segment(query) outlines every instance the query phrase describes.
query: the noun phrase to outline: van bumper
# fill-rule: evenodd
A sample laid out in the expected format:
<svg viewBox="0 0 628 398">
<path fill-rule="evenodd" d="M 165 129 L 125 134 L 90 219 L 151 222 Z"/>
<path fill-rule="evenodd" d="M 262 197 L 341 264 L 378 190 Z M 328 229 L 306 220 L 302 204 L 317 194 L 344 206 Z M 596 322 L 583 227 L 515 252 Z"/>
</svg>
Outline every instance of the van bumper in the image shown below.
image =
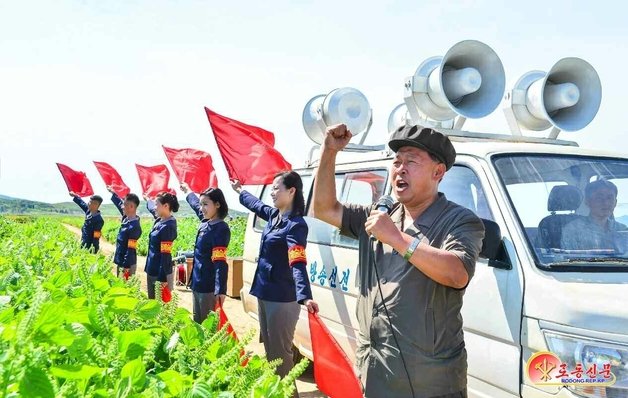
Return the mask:
<svg viewBox="0 0 628 398">
<path fill-rule="evenodd" d="M 570 390 L 565 387 L 561 387 L 557 389 L 546 390 L 542 390 L 532 386 L 527 385 L 523 385 L 521 397 L 525 398 L 582 398 L 582 396 L 574 393 Z"/>
</svg>

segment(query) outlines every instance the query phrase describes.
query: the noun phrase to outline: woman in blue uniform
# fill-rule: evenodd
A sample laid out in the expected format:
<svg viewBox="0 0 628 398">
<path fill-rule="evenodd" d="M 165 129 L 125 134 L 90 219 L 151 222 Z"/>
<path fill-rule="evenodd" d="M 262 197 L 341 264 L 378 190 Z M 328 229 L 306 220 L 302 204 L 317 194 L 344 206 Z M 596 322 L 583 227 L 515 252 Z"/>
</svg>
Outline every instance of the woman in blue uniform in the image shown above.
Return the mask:
<svg viewBox="0 0 628 398">
<path fill-rule="evenodd" d="M 121 224 L 119 230 L 116 241 L 116 249 L 114 255 L 114 262 L 117 266 L 117 276 L 122 271 L 125 279 L 135 274 L 137 267 L 137 258 L 136 251 L 137 243 L 141 236 L 142 232 L 139 218 L 137 215 L 137 208 L 139 205 L 139 199 L 137 195 L 130 193 L 125 197 L 124 201 L 114 192 L 112 186 L 107 186 L 107 189 L 112 195 L 111 199 L 114 204 L 122 216 Z"/>
<path fill-rule="evenodd" d="M 186 200 L 201 221 L 198 230 L 195 243 L 193 266 L 191 278 L 191 285 L 193 293 L 193 311 L 194 321 L 201 323 L 206 319 L 209 312 L 215 309 L 216 302 L 223 303 L 226 296 L 228 268 L 226 261 L 226 254 L 230 239 L 230 228 L 224 220 L 228 213 L 228 207 L 223 192 L 219 189 L 211 188 L 201 193 L 199 198 L 192 192 L 186 183 L 180 185 L 182 192 L 187 193 Z"/>
<path fill-rule="evenodd" d="M 173 269 L 171 252 L 173 243 L 177 236 L 177 224 L 173 214 L 179 210 L 179 204 L 175 195 L 165 192 L 157 195 L 155 201 L 150 200 L 145 196 L 147 200 L 147 208 L 155 218 L 155 222 L 149 236 L 149 243 L 147 260 L 145 268 L 147 275 L 147 286 L 148 296 L 151 300 L 155 298 L 155 284 L 158 280 L 164 288 L 166 285 L 172 292 L 173 288 Z"/>
<path fill-rule="evenodd" d="M 239 181 L 232 181 L 232 187 L 239 195 L 240 203 L 260 217 L 268 222 L 262 234 L 258 262 L 250 293 L 258 298 L 258 313 L 260 325 L 260 334 L 269 360 L 280 358 L 284 361 L 277 369 L 277 374 L 283 377 L 293 368 L 292 343 L 300 311 L 300 304 L 305 305 L 310 312 L 318 312 L 318 306 L 312 299 L 310 284 L 306 270 L 306 256 L 305 249 L 307 242 L 308 226 L 303 218 L 304 212 L 303 183 L 298 173 L 289 171 L 277 175 L 274 179 L 271 192 L 274 207 L 268 206 L 247 191 L 243 190 Z"/>
</svg>

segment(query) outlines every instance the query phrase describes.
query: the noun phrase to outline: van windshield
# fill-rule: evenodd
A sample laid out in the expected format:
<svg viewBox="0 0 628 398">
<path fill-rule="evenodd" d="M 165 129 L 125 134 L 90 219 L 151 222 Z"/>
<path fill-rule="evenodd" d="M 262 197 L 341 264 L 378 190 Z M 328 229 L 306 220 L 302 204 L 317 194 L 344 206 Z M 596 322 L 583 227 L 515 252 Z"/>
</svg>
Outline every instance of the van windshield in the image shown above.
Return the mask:
<svg viewBox="0 0 628 398">
<path fill-rule="evenodd" d="M 493 157 L 493 163 L 504 186 L 540 266 L 553 269 L 570 269 L 574 267 L 624 269 L 628 264 L 628 160 L 620 159 L 553 155 L 510 154 Z"/>
</svg>

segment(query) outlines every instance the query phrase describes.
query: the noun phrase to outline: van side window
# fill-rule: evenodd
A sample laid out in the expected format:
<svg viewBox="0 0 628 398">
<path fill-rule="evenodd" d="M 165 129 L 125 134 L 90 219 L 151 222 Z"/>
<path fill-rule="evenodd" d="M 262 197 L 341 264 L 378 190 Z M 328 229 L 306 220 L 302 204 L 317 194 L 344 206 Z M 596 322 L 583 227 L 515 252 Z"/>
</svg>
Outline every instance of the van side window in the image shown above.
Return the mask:
<svg viewBox="0 0 628 398">
<path fill-rule="evenodd" d="M 309 195 L 312 187 L 313 177 L 312 175 L 301 175 L 302 180 L 303 184 L 303 189 L 304 199 L 307 205 Z M 270 196 L 271 188 L 271 184 L 264 186 L 260 199 L 262 200 L 262 202 L 268 205 L 273 206 L 272 200 Z M 259 217 L 256 216 L 254 224 L 254 229 L 260 233 L 266 226 L 267 222 Z"/>
<path fill-rule="evenodd" d="M 439 191 L 444 193 L 449 200 L 467 208 L 473 211 L 478 217 L 489 220 L 494 220 L 493 216 L 490 211 L 486 198 L 479 179 L 473 170 L 465 166 L 455 165 L 445 175 L 439 186 Z"/>
<path fill-rule="evenodd" d="M 380 170 L 370 170 L 341 173 L 336 173 L 336 191 L 338 200 L 342 203 L 349 203 L 365 205 L 370 205 L 378 200 L 384 193 L 386 185 L 387 171 L 384 169 Z M 335 245 L 353 248 L 358 248 L 358 241 L 344 236 L 341 236 L 338 229 L 332 226 L 312 217 L 305 217 L 309 227 L 308 241 L 319 244 Z"/>
</svg>

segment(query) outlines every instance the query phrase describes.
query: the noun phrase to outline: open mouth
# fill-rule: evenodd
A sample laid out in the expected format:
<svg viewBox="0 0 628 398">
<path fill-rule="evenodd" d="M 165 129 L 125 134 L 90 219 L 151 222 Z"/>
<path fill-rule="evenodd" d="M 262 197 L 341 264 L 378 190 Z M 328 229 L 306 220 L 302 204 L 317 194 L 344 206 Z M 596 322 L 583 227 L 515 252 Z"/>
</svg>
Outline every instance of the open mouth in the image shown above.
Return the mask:
<svg viewBox="0 0 628 398">
<path fill-rule="evenodd" d="M 408 187 L 408 183 L 403 180 L 399 179 L 395 181 L 395 188 L 399 189 L 397 190 L 402 190 Z"/>
</svg>

